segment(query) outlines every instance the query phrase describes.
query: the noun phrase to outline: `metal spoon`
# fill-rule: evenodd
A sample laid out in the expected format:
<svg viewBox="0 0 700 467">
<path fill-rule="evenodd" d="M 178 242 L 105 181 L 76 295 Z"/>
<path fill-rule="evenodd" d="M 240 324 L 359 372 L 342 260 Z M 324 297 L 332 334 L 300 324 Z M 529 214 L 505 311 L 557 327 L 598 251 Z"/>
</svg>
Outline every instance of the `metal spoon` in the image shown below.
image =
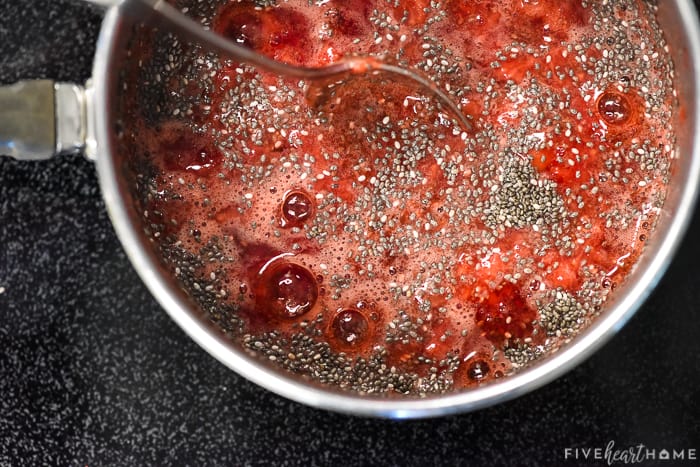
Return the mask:
<svg viewBox="0 0 700 467">
<path fill-rule="evenodd" d="M 428 91 L 457 118 L 464 130 L 471 131 L 472 126 L 453 100 L 431 80 L 405 68 L 384 62 L 374 57 L 347 57 L 329 65 L 317 68 L 310 68 L 292 65 L 274 60 L 236 43 L 207 29 L 172 6 L 164 0 L 136 0 L 131 3 L 140 6 L 155 14 L 156 18 L 176 33 L 225 56 L 282 76 L 289 76 L 311 81 L 326 80 L 335 78 L 340 81 L 344 78 L 372 73 L 389 73 L 412 81 Z"/>
</svg>

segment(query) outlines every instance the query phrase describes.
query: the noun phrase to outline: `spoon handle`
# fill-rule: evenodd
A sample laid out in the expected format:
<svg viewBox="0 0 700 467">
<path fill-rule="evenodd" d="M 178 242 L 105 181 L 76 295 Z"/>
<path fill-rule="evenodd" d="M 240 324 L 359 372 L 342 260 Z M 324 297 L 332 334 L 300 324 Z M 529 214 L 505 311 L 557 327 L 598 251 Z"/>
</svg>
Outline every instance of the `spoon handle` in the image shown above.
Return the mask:
<svg viewBox="0 0 700 467">
<path fill-rule="evenodd" d="M 252 50 L 239 45 L 203 27 L 179 11 L 164 0 L 136 0 L 136 3 L 149 6 L 164 21 L 177 32 L 198 43 L 205 44 L 211 49 L 224 55 L 255 66 L 266 71 L 281 75 L 310 80 L 327 79 L 335 76 L 364 74 L 372 72 L 384 72 L 399 76 L 414 82 L 432 93 L 440 103 L 447 107 L 459 121 L 464 130 L 471 131 L 473 127 L 452 99 L 431 80 L 405 68 L 391 64 L 383 62 L 373 57 L 347 57 L 324 67 L 314 68 L 295 66 L 271 59 Z"/>
<path fill-rule="evenodd" d="M 164 0 L 125 0 L 125 7 L 137 9 L 130 11 L 141 14 L 154 16 L 157 21 L 181 37 L 206 46 L 211 51 L 275 74 L 309 80 L 319 80 L 337 77 L 382 72 L 389 73 L 412 81 L 428 91 L 458 119 L 463 130 L 472 131 L 472 125 L 466 118 L 454 101 L 431 80 L 405 68 L 395 65 L 383 62 L 373 57 L 348 57 L 326 66 L 315 68 L 304 67 L 292 65 L 269 58 L 211 31 L 184 14 Z M 115 4 L 115 0 L 88 0 L 94 3 L 105 5 Z"/>
</svg>

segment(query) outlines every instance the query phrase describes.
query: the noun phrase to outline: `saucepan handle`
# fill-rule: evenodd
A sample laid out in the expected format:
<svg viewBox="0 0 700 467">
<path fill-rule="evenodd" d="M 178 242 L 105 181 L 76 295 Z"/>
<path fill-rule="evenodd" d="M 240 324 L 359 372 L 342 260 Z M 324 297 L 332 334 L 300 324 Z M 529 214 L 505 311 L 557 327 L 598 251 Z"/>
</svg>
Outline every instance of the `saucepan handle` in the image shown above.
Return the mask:
<svg viewBox="0 0 700 467">
<path fill-rule="evenodd" d="M 68 83 L 59 83 L 49 80 L 28 80 L 0 87 L 0 155 L 5 155 L 22 160 L 41 160 L 50 158 L 55 155 L 77 153 L 87 149 L 88 133 L 87 110 L 87 92 L 85 87 Z"/>
<path fill-rule="evenodd" d="M 0 86 L 0 156 L 8 156 L 21 160 L 41 160 L 48 159 L 56 155 L 82 153 L 94 161 L 96 150 L 95 140 L 92 134 L 93 124 L 89 109 L 92 92 L 89 83 L 85 86 L 42 79 L 21 81 L 10 85 Z M 87 0 L 88 2 L 105 7 L 116 6 L 121 0 Z"/>
</svg>

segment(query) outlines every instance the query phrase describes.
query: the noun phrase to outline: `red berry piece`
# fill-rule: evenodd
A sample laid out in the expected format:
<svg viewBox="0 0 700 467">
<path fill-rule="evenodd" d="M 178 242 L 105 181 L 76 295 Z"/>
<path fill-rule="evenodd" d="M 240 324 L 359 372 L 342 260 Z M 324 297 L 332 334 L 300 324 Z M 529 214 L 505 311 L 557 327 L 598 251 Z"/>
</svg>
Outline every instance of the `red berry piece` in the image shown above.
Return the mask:
<svg viewBox="0 0 700 467">
<path fill-rule="evenodd" d="M 270 310 L 276 316 L 286 318 L 296 318 L 306 313 L 314 307 L 318 297 L 318 290 L 316 281 L 312 273 L 304 267 L 293 263 L 285 263 L 265 269 L 262 275 L 262 291 L 258 300 L 258 307 Z"/>
<path fill-rule="evenodd" d="M 334 3 L 334 7 L 329 9 L 324 15 L 329 29 L 336 33 L 352 37 L 358 37 L 365 32 L 367 24 L 365 18 L 368 18 L 368 2 L 361 0 L 354 5 L 347 1 Z"/>
<path fill-rule="evenodd" d="M 258 8 L 253 1 L 246 0 L 241 2 L 229 3 L 220 10 L 213 24 L 214 31 L 238 43 L 276 59 L 293 63 L 302 63 L 306 58 L 309 48 L 309 20 L 301 13 L 285 6 Z"/>
<path fill-rule="evenodd" d="M 340 310 L 333 319 L 331 326 L 332 335 L 337 341 L 343 345 L 354 347 L 360 344 L 367 339 L 369 332 L 369 326 L 368 319 L 358 310 L 351 308 Z"/>
<path fill-rule="evenodd" d="M 167 169 L 172 170 L 207 173 L 216 166 L 222 157 L 220 153 L 205 142 L 193 136 L 181 136 L 173 141 L 169 141 L 162 143 L 160 153 L 163 154 L 165 164 Z"/>
<path fill-rule="evenodd" d="M 397 21 L 404 21 L 411 26 L 423 25 L 428 17 L 426 10 L 430 12 L 430 2 L 426 0 L 414 0 L 401 2 L 394 6 L 394 16 Z"/>
<path fill-rule="evenodd" d="M 520 339 L 530 336 L 533 331 L 533 322 L 536 318 L 536 311 L 529 306 L 521 295 L 517 287 L 510 283 L 505 283 L 496 288 L 479 306 L 475 318 L 485 336 L 494 343 L 501 343 L 505 340 L 512 339 Z"/>
<path fill-rule="evenodd" d="M 588 14 L 585 8 L 578 2 L 563 2 L 559 0 L 522 0 L 518 3 L 513 2 L 514 9 L 512 13 L 523 19 L 519 21 L 513 21 L 516 36 L 524 40 L 541 41 L 545 35 L 561 40 L 566 40 L 569 35 L 569 31 L 576 26 L 582 26 L 588 23 Z"/>
<path fill-rule="evenodd" d="M 269 10 L 270 14 L 267 20 L 269 25 L 267 29 L 270 33 L 268 44 L 273 47 L 284 46 L 300 49 L 307 47 L 308 43 L 308 36 L 309 22 L 304 15 L 292 9 L 280 7 Z"/>
<path fill-rule="evenodd" d="M 282 216 L 282 226 L 298 226 L 302 224 L 311 217 L 313 210 L 313 202 L 308 194 L 299 190 L 295 190 L 288 193 L 285 197 L 281 206 Z"/>
<path fill-rule="evenodd" d="M 262 39 L 262 24 L 259 13 L 254 12 L 254 4 L 251 2 L 243 2 L 239 3 L 232 3 L 223 8 L 215 20 L 213 26 L 214 31 L 230 39 L 239 44 L 255 49 L 259 47 Z"/>
</svg>

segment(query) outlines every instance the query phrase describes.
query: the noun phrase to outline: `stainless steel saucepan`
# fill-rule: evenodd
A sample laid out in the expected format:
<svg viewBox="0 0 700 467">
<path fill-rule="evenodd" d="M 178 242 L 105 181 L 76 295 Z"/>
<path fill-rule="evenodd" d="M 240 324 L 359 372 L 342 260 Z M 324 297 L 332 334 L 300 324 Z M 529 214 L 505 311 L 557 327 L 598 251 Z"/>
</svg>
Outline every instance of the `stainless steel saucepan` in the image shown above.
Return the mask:
<svg viewBox="0 0 700 467">
<path fill-rule="evenodd" d="M 516 374 L 470 390 L 423 398 L 375 398 L 310 384 L 290 373 L 276 370 L 256 360 L 225 336 L 183 292 L 178 282 L 161 263 L 155 250 L 144 233 L 144 220 L 138 211 L 133 186 L 125 181 L 123 156 L 117 151 L 119 118 L 115 103 L 123 89 L 119 74 L 129 59 L 129 46 L 142 20 L 130 13 L 134 0 L 118 2 L 102 1 L 94 3 L 110 4 L 102 25 L 91 79 L 85 84 L 57 83 L 46 80 L 20 82 L 0 89 L 0 153 L 24 160 L 38 160 L 66 153 L 82 152 L 96 163 L 102 192 L 115 230 L 136 270 L 164 309 L 205 350 L 234 371 L 265 388 L 283 396 L 315 407 L 347 413 L 397 418 L 426 417 L 474 410 L 516 397 L 543 385 L 575 366 L 597 349 L 623 326 L 649 294 L 667 267 L 693 214 L 700 172 L 700 26 L 692 0 L 664 0 L 659 2 L 659 18 L 673 56 L 682 118 L 676 122 L 679 156 L 671 173 L 667 198 L 656 229 L 638 265 L 592 324 L 559 350 Z"/>
</svg>

